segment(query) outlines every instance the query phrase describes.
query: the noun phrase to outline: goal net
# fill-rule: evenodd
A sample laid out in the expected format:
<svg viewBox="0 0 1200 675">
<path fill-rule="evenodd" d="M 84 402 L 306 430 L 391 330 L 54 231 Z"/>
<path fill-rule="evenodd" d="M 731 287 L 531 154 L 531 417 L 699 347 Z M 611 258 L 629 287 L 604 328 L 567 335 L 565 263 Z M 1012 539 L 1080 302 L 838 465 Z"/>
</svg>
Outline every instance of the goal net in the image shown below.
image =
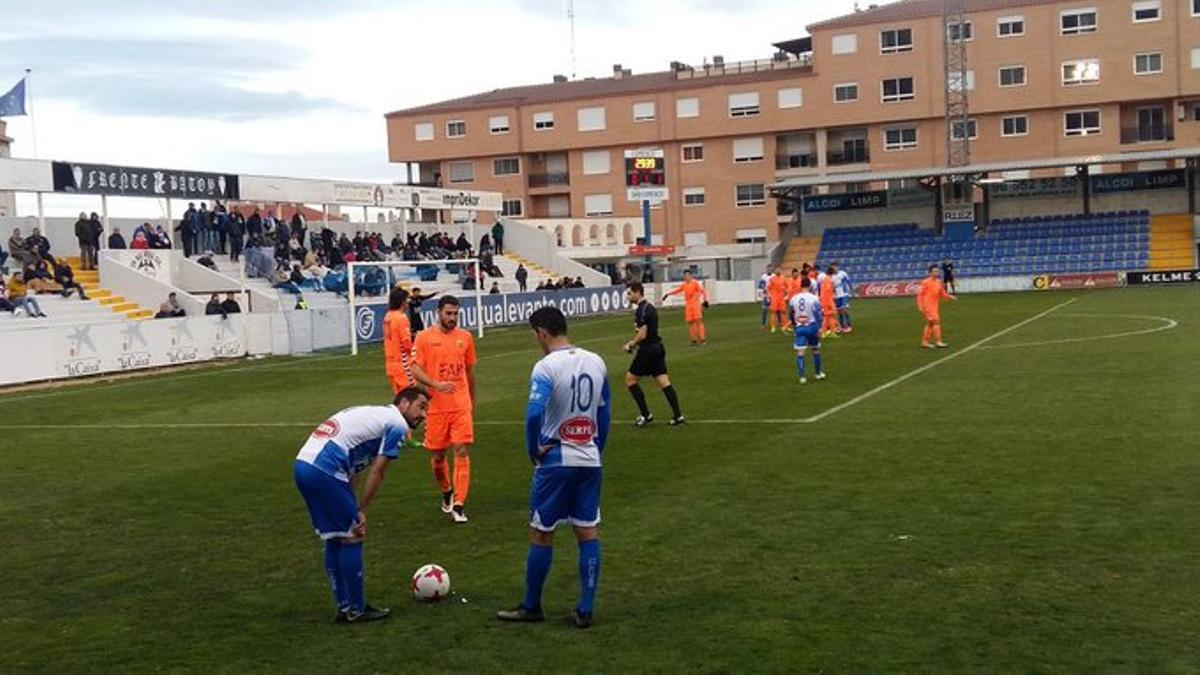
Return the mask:
<svg viewBox="0 0 1200 675">
<path fill-rule="evenodd" d="M 380 342 L 383 336 L 383 319 L 388 309 L 388 300 L 391 289 L 399 285 L 410 292 L 411 301 L 410 316 L 414 329 L 435 325 L 437 299 L 448 294 L 459 298 L 461 306 L 459 326 L 476 332 L 479 337 L 483 337 L 482 304 L 491 280 L 477 258 L 457 259 L 362 262 L 350 262 L 347 267 L 346 290 L 350 304 L 349 323 L 351 353 L 357 355 L 360 343 Z"/>
</svg>

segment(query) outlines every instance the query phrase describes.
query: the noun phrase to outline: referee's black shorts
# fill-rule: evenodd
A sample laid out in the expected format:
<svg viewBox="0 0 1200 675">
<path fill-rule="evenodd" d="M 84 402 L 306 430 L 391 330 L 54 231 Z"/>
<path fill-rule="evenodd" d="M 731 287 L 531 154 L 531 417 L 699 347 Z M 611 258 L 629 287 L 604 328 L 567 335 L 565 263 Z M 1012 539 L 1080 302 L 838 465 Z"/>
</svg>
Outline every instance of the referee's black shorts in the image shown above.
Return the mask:
<svg viewBox="0 0 1200 675">
<path fill-rule="evenodd" d="M 666 361 L 665 346 L 660 342 L 640 345 L 629 368 L 629 373 L 639 377 L 655 377 L 668 374 Z"/>
</svg>

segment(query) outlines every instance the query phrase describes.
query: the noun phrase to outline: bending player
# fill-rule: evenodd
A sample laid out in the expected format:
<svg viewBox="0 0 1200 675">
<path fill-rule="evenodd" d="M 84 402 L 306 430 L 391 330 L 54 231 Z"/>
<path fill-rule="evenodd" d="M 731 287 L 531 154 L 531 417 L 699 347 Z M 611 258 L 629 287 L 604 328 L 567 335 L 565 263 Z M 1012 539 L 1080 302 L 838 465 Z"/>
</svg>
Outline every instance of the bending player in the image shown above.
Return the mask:
<svg viewBox="0 0 1200 675">
<path fill-rule="evenodd" d="M 825 379 L 820 352 L 821 326 L 824 319 L 819 298 L 811 292 L 812 281 L 807 277 L 801 279 L 802 291 L 790 299 L 789 310 L 794 326 L 794 347 L 796 354 L 796 362 L 799 381 L 802 385 L 807 383 L 805 372 L 805 353 L 808 347 L 812 346 L 815 380 Z"/>
<path fill-rule="evenodd" d="M 703 310 L 708 308 L 708 298 L 702 283 L 693 278 L 691 271 L 684 271 L 684 281 L 675 289 L 665 294 L 661 300 L 665 301 L 671 295 L 682 294 L 685 302 L 685 321 L 688 325 L 690 341 L 693 346 L 706 344 L 706 333 L 703 321 Z"/>
<path fill-rule="evenodd" d="M 513 610 L 498 612 L 499 620 L 533 622 L 545 620 L 541 602 L 543 586 L 552 564 L 554 530 L 558 524 L 570 522 L 578 541 L 581 596 L 571 619 L 578 628 L 588 628 L 593 622 L 593 608 L 600 568 L 600 544 L 598 534 L 600 518 L 601 460 L 610 426 L 611 400 L 605 363 L 597 354 L 570 345 L 565 317 L 555 306 L 538 308 L 529 319 L 535 337 L 545 356 L 533 367 L 530 397 L 526 413 L 526 450 L 535 467 L 530 496 L 529 548 L 526 563 L 526 587 L 524 601 Z"/>
<path fill-rule="evenodd" d="M 631 282 L 627 289 L 627 301 L 635 307 L 635 336 L 622 347 L 627 352 L 637 351 L 625 378 L 626 385 L 639 410 L 639 416 L 635 421 L 636 427 L 645 427 L 654 420 L 639 383 L 640 378 L 646 376 L 653 377 L 665 396 L 672 410 L 673 417 L 668 423 L 671 427 L 684 424 L 685 420 L 681 412 L 676 392 L 671 383 L 667 370 L 665 348 L 658 333 L 658 317 L 656 308 L 645 299 L 643 285 L 639 282 Z"/>
<path fill-rule="evenodd" d="M 470 446 L 473 442 L 473 403 L 475 399 L 475 372 L 476 354 L 472 334 L 458 327 L 460 304 L 455 296 L 445 295 L 438 301 L 438 326 L 422 331 L 415 340 L 412 372 L 417 381 L 430 389 L 430 401 L 425 446 L 431 453 L 431 465 L 434 477 L 442 493 L 441 507 L 443 512 L 450 514 L 455 523 L 466 523 L 468 519 L 464 509 L 470 486 Z M 453 485 L 450 478 L 447 451 L 453 456 Z"/>
<path fill-rule="evenodd" d="M 852 325 L 849 312 L 850 300 L 853 295 L 853 287 L 847 272 L 839 267 L 836 261 L 830 266 L 833 270 L 835 308 L 837 312 L 838 330 L 843 333 L 852 333 Z"/>
<path fill-rule="evenodd" d="M 407 290 L 397 286 L 390 291 L 388 311 L 384 318 L 383 329 L 384 351 L 386 374 L 393 388 L 393 394 L 416 384 L 410 365 L 413 343 L 411 333 L 409 313 L 409 295 Z"/>
<path fill-rule="evenodd" d="M 316 428 L 300 450 L 294 463 L 294 479 L 309 511 L 315 531 L 324 543 L 324 566 L 335 600 L 337 622 L 357 623 L 387 619 L 391 610 L 373 607 L 365 601 L 363 547 L 366 531 L 367 513 L 385 477 L 390 461 L 397 459 L 405 442 L 426 416 L 428 396 L 414 386 L 400 391 L 389 406 L 363 406 L 348 408 L 336 413 Z M 356 500 L 355 488 L 361 491 L 361 501 Z"/>
<path fill-rule="evenodd" d="M 940 319 L 940 303 L 942 299 L 956 300 L 955 296 L 946 292 L 938 273 L 938 264 L 928 266 L 928 276 L 923 281 L 917 296 L 917 305 L 926 320 L 921 346 L 927 349 L 935 347 L 940 348 L 949 347 L 942 340 L 942 335 Z M 935 343 L 930 344 L 931 337 Z"/>
</svg>

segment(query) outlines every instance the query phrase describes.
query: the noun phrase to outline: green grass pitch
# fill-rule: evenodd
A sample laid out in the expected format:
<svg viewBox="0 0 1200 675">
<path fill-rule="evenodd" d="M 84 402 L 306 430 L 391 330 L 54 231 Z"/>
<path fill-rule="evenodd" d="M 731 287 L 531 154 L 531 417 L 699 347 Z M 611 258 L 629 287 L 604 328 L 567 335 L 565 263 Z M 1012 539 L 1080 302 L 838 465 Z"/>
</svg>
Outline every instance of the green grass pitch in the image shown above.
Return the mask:
<svg viewBox="0 0 1200 675">
<path fill-rule="evenodd" d="M 358 356 L 327 354 L 0 395 L 0 672 L 159 671 L 459 672 L 806 671 L 1195 672 L 1200 659 L 1200 287 L 1169 287 L 1094 292 L 968 296 L 942 306 L 949 351 L 917 350 L 922 323 L 911 299 L 857 301 L 854 334 L 825 342 L 826 381 L 798 386 L 788 337 L 760 332 L 757 306 L 717 306 L 708 315 L 709 346 L 690 349 L 679 311 L 661 315 L 671 371 L 691 425 L 632 428 L 635 411 L 621 379 L 630 358 L 619 349 L 632 330 L 628 315 L 577 322 L 572 336 L 608 361 L 616 406 L 604 477 L 603 561 L 595 627 L 582 633 L 562 623 L 577 596 L 576 549 L 568 531 L 560 534 L 545 597 L 546 625 L 503 625 L 491 617 L 522 597 L 529 473 L 520 424 L 536 347 L 526 329 L 496 330 L 480 343 L 478 422 L 468 526 L 453 526 L 441 512 L 424 451 L 407 453 L 392 469 L 373 510 L 366 551 L 368 599 L 395 609 L 392 621 L 362 626 L 334 625 L 318 547 L 290 474 L 293 456 L 315 423 L 344 406 L 385 401 L 390 393 L 377 347 Z M 457 596 L 439 605 L 417 605 L 406 590 L 410 573 L 427 561 L 447 567 Z M 925 366 L 957 355 L 811 423 L 800 423 Z M 1053 311 L 963 353 L 972 345 L 1067 301 Z M 665 422 L 666 401 L 648 386 L 650 405 Z"/>
</svg>

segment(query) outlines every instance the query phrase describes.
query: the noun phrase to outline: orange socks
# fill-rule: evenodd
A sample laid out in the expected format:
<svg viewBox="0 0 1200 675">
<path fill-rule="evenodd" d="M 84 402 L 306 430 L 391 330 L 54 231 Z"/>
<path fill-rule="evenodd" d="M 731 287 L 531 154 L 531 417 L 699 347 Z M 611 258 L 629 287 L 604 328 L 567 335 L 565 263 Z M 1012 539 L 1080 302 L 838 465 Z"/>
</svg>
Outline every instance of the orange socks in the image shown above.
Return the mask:
<svg viewBox="0 0 1200 675">
<path fill-rule="evenodd" d="M 933 327 L 933 335 L 935 342 L 942 343 L 942 334 L 940 324 L 938 324 Z"/>
<path fill-rule="evenodd" d="M 444 453 L 433 453 L 430 458 L 430 462 L 434 477 L 441 491 L 445 492 L 451 489 L 451 484 L 449 476 L 449 467 Z"/>
<path fill-rule="evenodd" d="M 706 330 L 704 325 L 702 321 L 697 321 L 696 324 L 699 341 L 704 342 L 706 341 Z"/>
<path fill-rule="evenodd" d="M 468 496 L 470 483 L 470 461 L 469 457 L 460 457 L 455 457 L 454 464 L 454 504 L 459 505 L 464 504 Z"/>
<path fill-rule="evenodd" d="M 923 334 L 922 343 L 929 343 L 931 335 L 931 327 L 927 324 L 924 329 Z"/>
</svg>

